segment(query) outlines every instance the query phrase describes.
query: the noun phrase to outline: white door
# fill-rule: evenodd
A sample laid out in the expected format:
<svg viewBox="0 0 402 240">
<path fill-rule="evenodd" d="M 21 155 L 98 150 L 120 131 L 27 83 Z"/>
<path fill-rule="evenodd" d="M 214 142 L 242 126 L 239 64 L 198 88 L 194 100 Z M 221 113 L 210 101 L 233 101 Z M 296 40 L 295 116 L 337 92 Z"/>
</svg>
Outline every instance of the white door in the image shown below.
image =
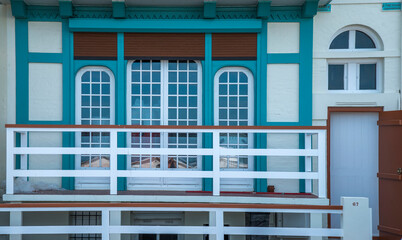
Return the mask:
<svg viewBox="0 0 402 240">
<path fill-rule="evenodd" d="M 128 124 L 135 125 L 175 125 L 188 126 L 201 125 L 202 121 L 201 114 L 201 66 L 199 62 L 188 60 L 179 61 L 175 60 L 137 60 L 129 62 L 127 67 L 128 75 L 127 96 L 128 116 Z M 170 170 L 174 171 L 187 170 L 201 170 L 201 157 L 185 155 L 137 155 L 128 156 L 128 169 L 134 170 Z M 166 134 L 160 133 L 135 132 L 127 136 L 129 145 L 134 148 L 196 148 L 201 146 L 201 134 L 193 133 L 170 133 Z M 128 178 L 128 190 L 201 190 L 201 179 L 197 178 L 160 178 L 156 175 L 151 178 Z"/>
<path fill-rule="evenodd" d="M 355 197 L 369 197 L 369 205 L 372 209 L 373 219 L 373 235 L 378 236 L 377 226 L 379 222 L 378 197 L 378 181 L 377 177 L 378 167 L 378 128 L 377 124 L 378 118 L 378 113 L 370 112 L 347 113 L 339 112 L 331 113 L 330 124 L 330 177 L 331 205 L 340 205 L 340 196 Z M 339 227 L 339 215 L 331 215 L 331 225 L 334 227 Z"/>
<path fill-rule="evenodd" d="M 214 81 L 215 82 L 214 99 L 214 119 L 215 125 L 224 126 L 244 126 L 253 125 L 254 103 L 253 105 L 254 96 L 253 77 L 250 71 L 241 67 L 227 67 L 221 69 L 216 73 Z M 220 146 L 224 148 L 253 148 L 253 134 L 238 132 L 240 133 L 220 133 Z M 225 171 L 236 170 L 241 170 L 248 171 L 253 170 L 254 156 L 220 156 L 220 168 Z M 221 182 L 221 191 L 253 191 L 253 179 L 223 179 Z"/>
</svg>

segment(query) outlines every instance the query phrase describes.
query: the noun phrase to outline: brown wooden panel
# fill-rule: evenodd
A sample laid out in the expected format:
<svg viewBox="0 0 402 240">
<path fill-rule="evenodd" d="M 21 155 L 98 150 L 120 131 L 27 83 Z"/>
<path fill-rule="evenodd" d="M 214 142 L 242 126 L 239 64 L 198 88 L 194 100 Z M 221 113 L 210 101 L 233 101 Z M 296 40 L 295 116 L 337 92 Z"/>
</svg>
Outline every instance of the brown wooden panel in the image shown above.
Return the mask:
<svg viewBox="0 0 402 240">
<path fill-rule="evenodd" d="M 117 33 L 96 33 L 78 32 L 74 34 L 74 58 L 77 59 L 117 59 Z"/>
<path fill-rule="evenodd" d="M 124 48 L 125 59 L 199 59 L 203 59 L 205 54 L 205 35 L 202 33 L 125 33 Z"/>
<path fill-rule="evenodd" d="M 222 59 L 256 59 L 257 55 L 257 34 L 253 33 L 213 33 L 212 36 L 212 58 L 217 60 Z"/>
<path fill-rule="evenodd" d="M 398 168 L 402 168 L 402 125 L 398 123 L 402 122 L 402 111 L 394 111 L 390 112 L 381 112 L 379 116 L 379 171 L 378 175 L 379 179 L 379 209 L 380 215 L 379 224 L 380 235 L 381 239 L 391 240 L 402 239 L 402 206 L 401 202 L 402 196 L 402 186 L 401 175 L 398 171 Z"/>
</svg>

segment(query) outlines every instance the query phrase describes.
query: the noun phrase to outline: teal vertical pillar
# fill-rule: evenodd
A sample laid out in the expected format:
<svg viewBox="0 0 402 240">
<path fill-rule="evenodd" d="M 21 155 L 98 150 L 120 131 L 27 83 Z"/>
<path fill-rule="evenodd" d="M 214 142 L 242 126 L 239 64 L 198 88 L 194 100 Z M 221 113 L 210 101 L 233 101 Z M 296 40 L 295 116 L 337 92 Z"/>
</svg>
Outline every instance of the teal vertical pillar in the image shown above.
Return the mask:
<svg viewBox="0 0 402 240">
<path fill-rule="evenodd" d="M 204 69 L 203 89 L 203 125 L 213 125 L 214 123 L 213 108 L 214 86 L 212 68 L 212 35 L 208 33 L 205 36 L 205 54 Z M 203 156 L 202 169 L 205 171 L 211 171 L 213 164 L 213 158 L 210 156 Z M 203 136 L 203 148 L 212 148 L 212 134 L 206 133 Z M 212 179 L 208 178 L 209 179 L 203 179 L 203 191 L 212 191 Z"/>
<path fill-rule="evenodd" d="M 266 80 L 267 72 L 267 21 L 262 19 L 262 30 L 259 34 L 257 40 L 257 70 L 255 88 L 255 125 L 260 126 L 265 125 L 267 117 L 267 94 L 266 96 L 267 88 L 267 78 Z M 262 156 L 256 156 L 254 159 L 254 167 L 255 171 L 267 171 L 267 158 Z M 267 179 L 254 179 L 254 192 L 267 192 Z M 267 148 L 267 134 L 255 134 L 255 148 Z"/>
<path fill-rule="evenodd" d="M 62 20 L 62 31 L 63 71 L 63 122 L 66 124 L 75 124 L 75 77 L 73 73 L 73 34 L 69 32 L 68 24 L 68 20 Z M 70 170 L 75 169 L 75 155 L 62 155 L 62 170 Z M 75 133 L 62 133 L 62 141 L 63 147 L 75 147 Z M 62 188 L 70 190 L 74 190 L 75 184 L 74 177 L 62 177 Z"/>
<path fill-rule="evenodd" d="M 124 33 L 117 33 L 117 65 L 116 88 L 116 107 L 115 105 L 116 113 L 116 125 L 126 125 L 126 101 L 125 103 L 126 95 L 126 74 L 125 69 L 126 63 L 124 59 Z M 119 155 L 118 158 L 118 167 L 117 165 L 118 170 L 127 170 L 127 156 Z M 127 179 L 119 176 L 118 180 L 118 190 L 121 191 L 127 190 Z M 118 133 L 118 147 L 126 147 L 126 133 Z"/>
</svg>

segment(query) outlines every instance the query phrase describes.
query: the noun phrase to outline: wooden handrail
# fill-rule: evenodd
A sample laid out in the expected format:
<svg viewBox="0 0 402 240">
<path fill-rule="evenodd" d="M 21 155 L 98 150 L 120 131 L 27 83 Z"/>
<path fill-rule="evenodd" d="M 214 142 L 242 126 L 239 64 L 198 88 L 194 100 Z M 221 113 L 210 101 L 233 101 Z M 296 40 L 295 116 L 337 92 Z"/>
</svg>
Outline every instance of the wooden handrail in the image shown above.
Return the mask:
<svg viewBox="0 0 402 240">
<path fill-rule="evenodd" d="M 216 130 L 223 130 L 227 129 L 232 130 L 285 130 L 325 130 L 328 128 L 325 126 L 181 126 L 159 125 L 63 125 L 25 124 L 5 124 L 5 128 L 49 128 L 53 129 L 58 128 L 72 128 L 79 129 L 92 128 L 125 129 L 185 129 Z"/>
<path fill-rule="evenodd" d="M 343 210 L 343 206 L 319 205 L 300 205 L 278 204 L 252 204 L 230 203 L 163 203 L 3 203 L 5 204 L 0 204 L 0 208 L 116 208 L 120 207 L 129 208 L 161 207 L 168 208 L 236 208 L 259 209 L 303 209 L 326 210 Z"/>
</svg>

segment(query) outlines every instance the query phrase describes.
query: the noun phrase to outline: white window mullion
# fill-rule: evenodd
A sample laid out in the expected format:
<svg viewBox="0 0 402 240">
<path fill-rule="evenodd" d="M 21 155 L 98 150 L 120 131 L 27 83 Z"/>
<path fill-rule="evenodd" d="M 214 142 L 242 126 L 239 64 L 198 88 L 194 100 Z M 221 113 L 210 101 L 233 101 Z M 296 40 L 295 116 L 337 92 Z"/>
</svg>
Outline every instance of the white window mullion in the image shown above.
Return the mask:
<svg viewBox="0 0 402 240">
<path fill-rule="evenodd" d="M 350 32 L 349 30 L 349 49 L 350 49 L 354 50 L 355 48 L 356 36 L 356 32 L 355 30 L 351 30 Z"/>
</svg>

